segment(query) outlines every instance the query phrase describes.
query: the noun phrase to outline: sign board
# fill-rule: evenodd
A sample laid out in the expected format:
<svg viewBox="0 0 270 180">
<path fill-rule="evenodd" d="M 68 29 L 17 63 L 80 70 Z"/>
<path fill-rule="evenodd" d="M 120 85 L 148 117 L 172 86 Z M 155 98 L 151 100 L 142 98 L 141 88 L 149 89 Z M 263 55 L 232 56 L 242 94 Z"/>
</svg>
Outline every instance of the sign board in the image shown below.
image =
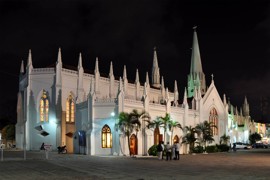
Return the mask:
<svg viewBox="0 0 270 180">
<path fill-rule="evenodd" d="M 52 151 L 52 145 L 44 145 L 45 150 L 48 151 Z"/>
</svg>

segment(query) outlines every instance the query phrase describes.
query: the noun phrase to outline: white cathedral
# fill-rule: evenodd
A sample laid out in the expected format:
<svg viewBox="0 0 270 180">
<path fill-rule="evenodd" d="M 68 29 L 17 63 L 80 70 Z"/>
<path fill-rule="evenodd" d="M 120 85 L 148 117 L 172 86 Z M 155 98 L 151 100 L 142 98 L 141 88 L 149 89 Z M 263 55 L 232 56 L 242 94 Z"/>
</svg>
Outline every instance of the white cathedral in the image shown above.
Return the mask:
<svg viewBox="0 0 270 180">
<path fill-rule="evenodd" d="M 231 142 L 248 142 L 248 135 L 254 131 L 254 124 L 249 115 L 249 106 L 245 97 L 243 114 L 227 102 L 224 94 L 222 100 L 215 86 L 213 78 L 208 88 L 207 87 L 201 61 L 199 47 L 196 30 L 194 30 L 190 72 L 181 103 L 179 99 L 177 81 L 174 82 L 174 90 L 170 91 L 164 85 L 164 79 L 160 75 L 156 50 L 154 49 L 151 83 L 147 71 L 145 80 L 140 80 L 137 69 L 135 83 L 130 83 L 127 78 L 127 71 L 124 65 L 123 78 L 115 79 L 113 71 L 113 65 L 111 61 L 109 77 L 101 77 L 99 70 L 99 62 L 97 57 L 95 64 L 94 74 L 84 73 L 81 53 L 79 57 L 77 70 L 66 68 L 62 63 L 61 50 L 59 49 L 57 61 L 55 67 L 45 68 L 33 68 L 31 51 L 29 51 L 27 66 L 25 71 L 22 61 L 20 72 L 17 108 L 16 141 L 16 147 L 29 150 L 39 150 L 42 143 L 49 144 L 55 149 L 59 146 L 66 145 L 69 153 L 78 153 L 90 155 L 119 155 L 128 154 L 128 147 L 127 138 L 116 128 L 117 118 L 120 112 L 130 112 L 135 109 L 148 112 L 152 120 L 167 113 L 184 127 L 189 126 L 195 127 L 199 123 L 206 120 L 215 124 L 217 128 L 214 132 L 215 143 L 219 143 L 220 137 L 225 134 L 231 136 Z M 141 120 L 142 126 L 139 131 L 134 131 L 130 137 L 130 149 L 134 154 L 147 155 L 147 150 L 157 142 L 156 137 L 168 137 L 167 139 L 181 140 L 184 135 L 183 131 L 179 129 L 175 130 L 173 134 L 169 131 L 164 136 L 162 128 L 159 132 L 146 128 L 146 122 Z M 179 153 L 188 153 L 188 146 L 183 145 Z"/>
</svg>

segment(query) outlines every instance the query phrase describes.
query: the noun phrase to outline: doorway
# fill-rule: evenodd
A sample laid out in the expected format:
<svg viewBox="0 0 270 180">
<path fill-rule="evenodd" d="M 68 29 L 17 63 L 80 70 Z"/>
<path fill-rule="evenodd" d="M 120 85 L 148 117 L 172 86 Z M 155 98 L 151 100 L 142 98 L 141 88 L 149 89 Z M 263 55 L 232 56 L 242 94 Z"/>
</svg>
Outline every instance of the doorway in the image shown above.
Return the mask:
<svg viewBox="0 0 270 180">
<path fill-rule="evenodd" d="M 134 134 L 132 134 L 130 138 L 130 154 L 133 155 L 137 155 L 137 136 Z"/>
</svg>

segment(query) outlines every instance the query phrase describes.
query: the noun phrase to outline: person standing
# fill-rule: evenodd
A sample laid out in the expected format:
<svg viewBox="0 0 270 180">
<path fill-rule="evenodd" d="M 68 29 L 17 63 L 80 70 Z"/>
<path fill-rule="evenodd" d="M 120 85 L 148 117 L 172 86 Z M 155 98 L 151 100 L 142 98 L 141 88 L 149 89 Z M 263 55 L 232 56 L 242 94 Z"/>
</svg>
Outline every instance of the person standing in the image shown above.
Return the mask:
<svg viewBox="0 0 270 180">
<path fill-rule="evenodd" d="M 158 159 L 161 160 L 162 158 L 163 149 L 162 146 L 162 142 L 160 141 L 157 147 L 157 149 Z"/>
<path fill-rule="evenodd" d="M 170 142 L 167 142 L 166 147 L 166 158 L 167 162 L 170 157 L 170 161 L 171 159 L 171 152 L 172 148 L 169 143 Z"/>
<path fill-rule="evenodd" d="M 175 144 L 175 159 L 178 160 L 180 159 L 180 151 L 179 153 L 180 149 L 180 143 L 177 141 Z"/>
<path fill-rule="evenodd" d="M 161 141 L 162 150 L 161 155 L 161 156 L 163 160 L 164 149 L 165 151 L 164 141 Z"/>
</svg>

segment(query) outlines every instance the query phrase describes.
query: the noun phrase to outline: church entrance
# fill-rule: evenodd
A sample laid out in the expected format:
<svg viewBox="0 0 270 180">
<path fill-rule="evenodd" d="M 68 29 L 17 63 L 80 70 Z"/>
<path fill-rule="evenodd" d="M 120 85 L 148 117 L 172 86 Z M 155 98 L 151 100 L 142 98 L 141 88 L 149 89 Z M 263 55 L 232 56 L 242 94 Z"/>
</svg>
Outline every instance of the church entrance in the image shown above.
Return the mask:
<svg viewBox="0 0 270 180">
<path fill-rule="evenodd" d="M 134 134 L 132 134 L 130 138 L 130 154 L 133 155 L 137 155 L 137 136 Z"/>
</svg>

